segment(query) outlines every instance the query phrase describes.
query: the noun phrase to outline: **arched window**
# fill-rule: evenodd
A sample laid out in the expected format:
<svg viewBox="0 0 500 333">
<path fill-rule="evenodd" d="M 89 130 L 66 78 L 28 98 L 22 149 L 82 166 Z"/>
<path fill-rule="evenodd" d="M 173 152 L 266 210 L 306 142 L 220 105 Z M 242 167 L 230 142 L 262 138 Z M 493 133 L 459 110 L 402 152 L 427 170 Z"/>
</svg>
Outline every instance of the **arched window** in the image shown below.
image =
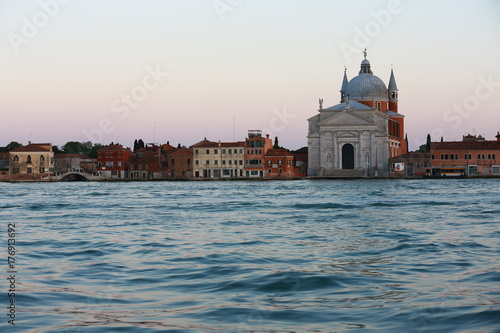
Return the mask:
<svg viewBox="0 0 500 333">
<path fill-rule="evenodd" d="M 31 155 L 28 155 L 27 159 L 27 163 L 32 163 L 32 160 Z"/>
<path fill-rule="evenodd" d="M 40 161 L 42 164 L 45 160 L 45 158 L 42 154 L 40 157 Z"/>
<path fill-rule="evenodd" d="M 19 162 L 19 156 L 17 155 L 15 155 L 13 159 L 14 162 Z"/>
<path fill-rule="evenodd" d="M 191 163 L 190 159 L 187 159 L 187 165 L 190 165 Z"/>
</svg>

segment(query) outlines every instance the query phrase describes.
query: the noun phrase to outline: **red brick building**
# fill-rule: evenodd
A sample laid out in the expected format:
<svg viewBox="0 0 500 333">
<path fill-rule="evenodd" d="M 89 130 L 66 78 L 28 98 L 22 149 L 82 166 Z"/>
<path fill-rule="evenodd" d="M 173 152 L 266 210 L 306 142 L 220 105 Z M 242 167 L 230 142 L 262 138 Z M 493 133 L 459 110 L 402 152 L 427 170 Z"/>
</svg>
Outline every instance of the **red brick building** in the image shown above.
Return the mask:
<svg viewBox="0 0 500 333">
<path fill-rule="evenodd" d="M 166 174 L 166 169 L 162 166 L 164 165 L 165 157 L 162 153 L 160 147 L 156 146 L 151 146 L 140 149 L 136 151 L 131 154 L 128 161 L 129 169 L 128 177 L 135 179 L 151 179 L 164 178 Z"/>
<path fill-rule="evenodd" d="M 398 156 L 390 158 L 389 162 L 390 172 L 390 176 L 395 177 L 422 177 L 425 175 L 426 171 L 431 165 L 431 153 L 414 152 L 410 152 L 405 154 Z"/>
<path fill-rule="evenodd" d="M 266 172 L 265 177 L 298 177 L 298 170 L 294 164 L 294 155 L 288 153 L 286 149 L 270 149 L 266 152 L 265 159 Z"/>
<path fill-rule="evenodd" d="M 113 144 L 101 148 L 97 150 L 97 170 L 101 176 L 109 178 L 127 178 L 128 165 L 130 156 L 132 152 L 128 149 L 120 145 Z"/>
<path fill-rule="evenodd" d="M 179 148 L 181 149 L 171 150 L 167 155 L 167 163 L 168 167 L 167 176 L 169 178 L 191 178 L 193 174 L 193 149 L 189 148 Z"/>
<path fill-rule="evenodd" d="M 500 176 L 500 133 L 497 133 L 495 141 L 487 141 L 481 136 L 474 136 L 470 135 L 464 136 L 462 141 L 442 142 L 437 142 L 431 143 L 431 165 L 433 169 L 446 168 L 464 168 L 466 175 L 473 176 Z"/>
</svg>

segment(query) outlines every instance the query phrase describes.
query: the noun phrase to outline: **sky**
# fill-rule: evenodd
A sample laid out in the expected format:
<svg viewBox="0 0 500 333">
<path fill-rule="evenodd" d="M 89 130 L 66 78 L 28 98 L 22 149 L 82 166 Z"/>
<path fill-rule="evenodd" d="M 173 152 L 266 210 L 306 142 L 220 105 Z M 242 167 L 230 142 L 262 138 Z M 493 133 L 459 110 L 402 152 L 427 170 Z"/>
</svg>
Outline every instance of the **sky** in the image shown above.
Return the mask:
<svg viewBox="0 0 500 333">
<path fill-rule="evenodd" d="M 278 136 L 280 145 L 293 150 L 307 145 L 307 119 L 318 113 L 318 99 L 323 98 L 325 108 L 339 103 L 339 93 L 345 66 L 349 80 L 357 75 L 365 46 L 374 73 L 387 84 L 393 68 L 399 91 L 399 112 L 405 115 L 405 127 L 412 151 L 425 142 L 428 132 L 434 140 L 461 140 L 466 133 L 481 135 L 493 141 L 500 127 L 500 1 L 496 0 L 418 0 L 366 0 L 348 1 L 326 0 L 100 0 L 0 0 L 0 147 L 12 142 L 50 142 L 59 146 L 69 141 L 118 142 L 130 148 L 136 138 L 148 142 L 191 145 L 206 138 L 213 141 L 244 141 L 248 130 L 259 129 L 273 137 Z"/>
</svg>

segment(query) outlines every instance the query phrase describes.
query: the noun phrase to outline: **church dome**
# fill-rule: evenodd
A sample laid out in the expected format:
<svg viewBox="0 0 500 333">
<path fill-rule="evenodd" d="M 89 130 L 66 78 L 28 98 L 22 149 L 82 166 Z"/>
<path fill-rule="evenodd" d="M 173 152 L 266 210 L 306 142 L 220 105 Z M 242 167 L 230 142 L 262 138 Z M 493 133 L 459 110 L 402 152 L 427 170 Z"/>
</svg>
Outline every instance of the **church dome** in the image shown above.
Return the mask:
<svg viewBox="0 0 500 333">
<path fill-rule="evenodd" d="M 388 93 L 387 88 L 383 81 L 378 77 L 372 74 L 359 74 L 359 75 L 350 80 L 346 87 L 345 94 L 352 100 L 370 100 L 374 98 L 377 100 L 383 100 L 388 99 Z"/>
</svg>

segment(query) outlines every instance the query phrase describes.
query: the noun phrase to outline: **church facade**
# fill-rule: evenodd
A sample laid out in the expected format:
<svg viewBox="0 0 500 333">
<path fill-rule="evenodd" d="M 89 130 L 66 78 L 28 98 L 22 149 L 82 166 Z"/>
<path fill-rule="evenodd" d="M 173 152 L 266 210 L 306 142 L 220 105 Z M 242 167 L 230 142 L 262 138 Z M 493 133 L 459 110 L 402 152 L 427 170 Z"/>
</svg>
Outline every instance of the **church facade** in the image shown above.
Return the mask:
<svg viewBox="0 0 500 333">
<path fill-rule="evenodd" d="M 309 119 L 308 140 L 309 160 L 308 175 L 326 177 L 358 177 L 389 176 L 389 158 L 403 154 L 407 152 L 407 145 L 404 135 L 404 116 L 398 113 L 398 90 L 392 69 L 387 88 L 382 80 L 373 74 L 370 63 L 366 58 L 366 49 L 365 58 L 361 63 L 361 68 L 358 75 L 349 81 L 345 70 L 340 93 L 341 100 L 339 104 L 326 108 L 322 108 L 322 100 L 317 114 Z"/>
</svg>

